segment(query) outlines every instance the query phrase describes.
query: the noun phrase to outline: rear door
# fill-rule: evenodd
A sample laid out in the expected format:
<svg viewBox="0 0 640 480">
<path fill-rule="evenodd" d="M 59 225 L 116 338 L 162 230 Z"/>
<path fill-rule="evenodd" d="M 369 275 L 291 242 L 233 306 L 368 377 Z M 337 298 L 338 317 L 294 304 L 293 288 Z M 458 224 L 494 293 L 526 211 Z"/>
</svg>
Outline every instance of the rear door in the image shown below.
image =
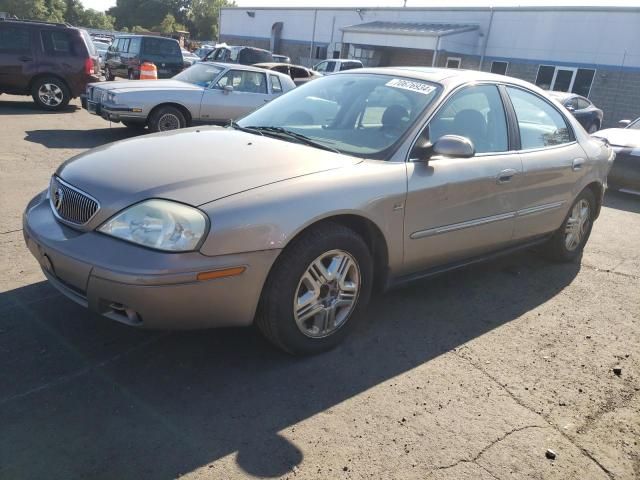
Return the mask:
<svg viewBox="0 0 640 480">
<path fill-rule="evenodd" d="M 31 29 L 22 25 L 0 22 L 0 90 L 20 92 L 26 91 L 30 80 L 36 69 L 36 59 L 32 49 L 33 41 Z"/>
<path fill-rule="evenodd" d="M 204 120 L 221 123 L 240 118 L 266 103 L 272 98 L 268 91 L 266 73 L 232 69 L 228 71 L 210 88 L 206 89 L 202 99 L 201 116 Z M 225 89 L 225 87 L 234 87 L 231 91 Z"/>
<path fill-rule="evenodd" d="M 141 60 L 154 63 L 157 68 L 158 78 L 170 78 L 181 72 L 184 68 L 184 63 L 181 50 L 177 41 L 170 39 L 159 37 L 143 37 Z"/>
<path fill-rule="evenodd" d="M 544 98 L 524 89 L 508 86 L 506 90 L 513 106 L 519 130 L 520 144 L 520 151 L 524 172 L 520 186 L 519 205 L 516 219 L 515 239 L 524 239 L 544 234 L 556 230 L 561 224 L 570 206 L 576 185 L 589 167 L 588 160 L 582 148 L 576 141 L 569 123 L 562 113 Z"/>
<path fill-rule="evenodd" d="M 128 76 L 128 65 L 127 65 L 129 54 L 129 47 L 131 42 L 131 38 L 124 38 L 120 40 L 118 47 L 118 59 L 115 71 L 114 70 L 115 75 L 120 77 L 127 78 Z"/>
<path fill-rule="evenodd" d="M 87 57 L 86 47 L 80 35 L 77 35 L 77 31 L 66 29 L 59 29 L 48 28 L 40 30 L 39 34 L 43 52 L 38 64 L 38 68 L 40 72 L 51 73 L 57 74 L 71 84 L 71 80 L 86 79 L 85 66 L 85 61 Z"/>
<path fill-rule="evenodd" d="M 427 269 L 499 249 L 512 240 L 522 172 L 522 164 L 519 155 L 512 149 L 507 118 L 500 93 L 495 84 L 465 86 L 453 94 L 432 118 L 421 135 L 421 141 L 435 142 L 444 135 L 460 135 L 472 141 L 477 154 L 471 158 L 433 157 L 428 162 L 416 161 L 407 164 L 408 194 L 405 209 L 405 267 L 408 273 Z"/>
</svg>

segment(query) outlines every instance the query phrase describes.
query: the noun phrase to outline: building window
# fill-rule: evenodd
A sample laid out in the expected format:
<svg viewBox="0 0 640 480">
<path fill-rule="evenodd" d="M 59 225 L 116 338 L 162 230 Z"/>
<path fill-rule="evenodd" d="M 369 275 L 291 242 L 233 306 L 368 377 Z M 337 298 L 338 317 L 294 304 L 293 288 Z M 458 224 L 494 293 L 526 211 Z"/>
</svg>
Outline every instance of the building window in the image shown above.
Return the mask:
<svg viewBox="0 0 640 480">
<path fill-rule="evenodd" d="M 364 48 L 352 45 L 350 45 L 349 50 L 348 58 L 360 60 L 364 66 L 375 66 L 375 63 L 373 61 L 375 54 L 375 50 L 371 48 Z"/>
<path fill-rule="evenodd" d="M 461 65 L 461 59 L 457 57 L 448 57 L 446 63 L 446 68 L 452 68 L 459 69 Z"/>
<path fill-rule="evenodd" d="M 589 95 L 595 74 L 595 69 L 589 69 L 570 67 L 540 65 L 535 84 L 542 89 L 575 93 L 586 97 L 590 96 Z"/>
<path fill-rule="evenodd" d="M 318 59 L 326 59 L 327 57 L 327 46 L 316 46 L 315 49 L 315 58 Z"/>
<path fill-rule="evenodd" d="M 491 65 L 491 73 L 493 73 L 502 75 L 506 75 L 508 64 L 508 62 L 498 61 L 493 61 Z"/>
</svg>

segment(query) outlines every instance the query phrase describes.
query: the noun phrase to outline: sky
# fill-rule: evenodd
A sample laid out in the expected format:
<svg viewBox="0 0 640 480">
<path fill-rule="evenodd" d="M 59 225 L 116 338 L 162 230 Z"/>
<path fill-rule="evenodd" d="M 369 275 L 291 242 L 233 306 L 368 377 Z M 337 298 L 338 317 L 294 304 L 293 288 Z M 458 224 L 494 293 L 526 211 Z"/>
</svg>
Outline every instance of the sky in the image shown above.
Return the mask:
<svg viewBox="0 0 640 480">
<path fill-rule="evenodd" d="M 493 0 L 484 2 L 469 0 L 407 0 L 407 7 L 438 6 L 519 6 L 539 6 L 548 5 L 557 6 L 561 5 L 572 6 L 638 6 L 638 0 L 611 0 L 607 1 L 601 0 Z M 268 7 L 272 6 L 299 7 L 313 7 L 317 6 L 328 7 L 337 6 L 341 7 L 360 6 L 368 6 L 401 7 L 404 0 L 236 0 L 236 4 L 241 7 Z M 103 11 L 115 5 L 116 0 L 80 0 L 85 7 Z"/>
</svg>

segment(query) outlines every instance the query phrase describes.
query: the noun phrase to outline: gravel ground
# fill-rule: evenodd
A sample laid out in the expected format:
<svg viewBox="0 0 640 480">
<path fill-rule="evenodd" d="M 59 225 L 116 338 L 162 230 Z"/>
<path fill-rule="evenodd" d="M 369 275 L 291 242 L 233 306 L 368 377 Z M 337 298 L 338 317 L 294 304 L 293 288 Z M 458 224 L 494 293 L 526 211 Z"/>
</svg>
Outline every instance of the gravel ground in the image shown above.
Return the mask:
<svg viewBox="0 0 640 480">
<path fill-rule="evenodd" d="M 49 176 L 62 161 L 86 149 L 133 135 L 123 127 L 110 124 L 81 110 L 76 100 L 66 113 L 41 113 L 27 97 L 0 96 L 0 267 L 0 479 L 247 478 L 504 479 L 639 479 L 640 471 L 640 198 L 609 192 L 581 264 L 555 265 L 527 252 L 409 286 L 374 299 L 360 330 L 337 350 L 314 358 L 294 359 L 272 348 L 252 328 L 179 333 L 138 331 L 92 315 L 51 289 L 22 242 L 21 213 L 28 200 L 47 185 Z M 546 458 L 548 448 L 556 453 L 555 459 Z"/>
</svg>

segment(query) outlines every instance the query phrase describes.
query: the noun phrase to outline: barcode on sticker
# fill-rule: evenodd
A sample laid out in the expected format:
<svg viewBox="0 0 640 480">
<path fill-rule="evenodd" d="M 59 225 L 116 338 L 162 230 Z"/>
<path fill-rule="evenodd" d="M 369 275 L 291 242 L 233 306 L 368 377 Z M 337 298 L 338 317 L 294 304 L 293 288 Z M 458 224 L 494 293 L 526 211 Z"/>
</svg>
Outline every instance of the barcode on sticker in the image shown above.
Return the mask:
<svg viewBox="0 0 640 480">
<path fill-rule="evenodd" d="M 433 86 L 426 83 L 408 80 L 402 79 L 393 79 L 386 83 L 386 86 L 394 87 L 412 91 L 420 93 L 427 95 L 433 92 L 437 88 Z"/>
</svg>

